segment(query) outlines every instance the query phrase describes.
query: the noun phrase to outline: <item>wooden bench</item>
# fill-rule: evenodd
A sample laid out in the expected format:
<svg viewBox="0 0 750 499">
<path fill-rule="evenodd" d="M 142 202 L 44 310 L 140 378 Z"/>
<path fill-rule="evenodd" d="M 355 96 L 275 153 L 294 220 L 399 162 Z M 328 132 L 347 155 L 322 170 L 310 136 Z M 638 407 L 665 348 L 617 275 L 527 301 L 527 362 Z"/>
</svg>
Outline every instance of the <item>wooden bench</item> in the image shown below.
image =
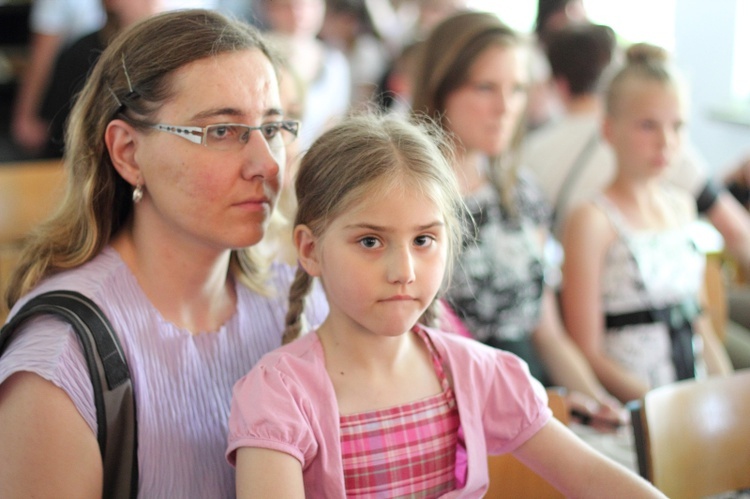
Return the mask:
<svg viewBox="0 0 750 499">
<path fill-rule="evenodd" d="M 16 264 L 23 241 L 33 227 L 50 215 L 61 201 L 65 186 L 65 173 L 60 160 L 42 160 L 16 163 L 0 163 L 0 295 L 4 297 L 6 286 L 11 273 Z M 8 312 L 3 299 L 0 303 L 0 323 L 4 322 Z"/>
</svg>

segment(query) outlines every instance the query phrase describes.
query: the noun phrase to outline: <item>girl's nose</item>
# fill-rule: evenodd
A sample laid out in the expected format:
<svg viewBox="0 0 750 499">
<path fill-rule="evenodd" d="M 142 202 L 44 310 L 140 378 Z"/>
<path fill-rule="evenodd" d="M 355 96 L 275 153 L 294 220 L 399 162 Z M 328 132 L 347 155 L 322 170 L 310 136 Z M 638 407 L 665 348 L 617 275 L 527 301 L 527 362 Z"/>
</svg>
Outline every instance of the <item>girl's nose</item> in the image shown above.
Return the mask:
<svg viewBox="0 0 750 499">
<path fill-rule="evenodd" d="M 388 264 L 388 281 L 395 284 L 405 284 L 413 282 L 415 278 L 413 257 L 408 246 L 401 248 L 394 248 L 391 253 Z"/>
</svg>

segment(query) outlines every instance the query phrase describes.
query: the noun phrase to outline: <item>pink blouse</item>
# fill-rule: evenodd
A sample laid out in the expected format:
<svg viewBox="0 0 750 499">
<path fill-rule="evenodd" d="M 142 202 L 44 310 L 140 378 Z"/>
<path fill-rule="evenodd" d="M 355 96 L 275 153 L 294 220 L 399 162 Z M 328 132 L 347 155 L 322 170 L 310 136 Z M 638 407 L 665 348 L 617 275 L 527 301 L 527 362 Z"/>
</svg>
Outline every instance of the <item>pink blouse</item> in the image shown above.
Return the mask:
<svg viewBox="0 0 750 499">
<path fill-rule="evenodd" d="M 302 465 L 306 498 L 346 498 L 342 455 L 340 421 L 334 390 L 325 368 L 323 350 L 317 335 L 310 333 L 262 358 L 252 370 L 235 385 L 229 424 L 227 459 L 234 464 L 235 452 L 239 447 L 260 447 L 287 453 L 299 460 Z M 511 452 L 524 443 L 545 425 L 551 416 L 546 394 L 541 384 L 530 376 L 526 364 L 516 356 L 481 344 L 473 340 L 429 329 L 424 329 L 442 358 L 452 383 L 459 414 L 460 425 L 465 437 L 467 466 L 465 486 L 442 495 L 446 498 L 463 497 L 481 497 L 488 487 L 487 455 Z"/>
</svg>

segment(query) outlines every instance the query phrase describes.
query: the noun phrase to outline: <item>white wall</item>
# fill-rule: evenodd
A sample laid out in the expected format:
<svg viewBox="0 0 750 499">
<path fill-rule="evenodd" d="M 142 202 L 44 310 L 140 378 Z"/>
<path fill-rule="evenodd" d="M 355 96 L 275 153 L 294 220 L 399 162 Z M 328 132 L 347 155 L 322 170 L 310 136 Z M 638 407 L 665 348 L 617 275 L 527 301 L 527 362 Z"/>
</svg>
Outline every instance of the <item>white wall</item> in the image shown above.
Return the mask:
<svg viewBox="0 0 750 499">
<path fill-rule="evenodd" d="M 688 78 L 691 95 L 691 107 L 689 119 L 689 133 L 694 143 L 708 161 L 714 175 L 720 175 L 744 154 L 750 153 L 750 126 L 726 123 L 710 117 L 712 110 L 728 105 L 732 99 L 733 64 L 735 59 L 734 48 L 735 13 L 738 0 L 677 0 L 675 39 L 675 61 Z M 750 46 L 742 49 L 747 55 L 746 59 L 750 65 Z"/>
</svg>

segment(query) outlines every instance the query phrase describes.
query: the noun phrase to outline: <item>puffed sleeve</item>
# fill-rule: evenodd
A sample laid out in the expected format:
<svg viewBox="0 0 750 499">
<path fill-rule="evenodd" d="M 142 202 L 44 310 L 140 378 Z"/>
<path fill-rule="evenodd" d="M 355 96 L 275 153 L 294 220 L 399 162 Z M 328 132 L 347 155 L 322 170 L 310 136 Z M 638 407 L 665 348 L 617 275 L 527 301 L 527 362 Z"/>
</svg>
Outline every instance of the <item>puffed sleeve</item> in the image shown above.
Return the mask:
<svg viewBox="0 0 750 499">
<path fill-rule="evenodd" d="M 527 364 L 521 358 L 498 349 L 495 353 L 496 361 L 492 364 L 489 379 L 491 383 L 483 415 L 487 441 L 488 453 L 497 454 L 513 451 L 525 442 L 544 426 L 552 416 L 548 404 L 548 398 L 545 390 L 541 383 L 530 375 Z"/>
<path fill-rule="evenodd" d="M 450 366 L 463 429 L 468 447 L 474 446 L 470 453 L 483 459 L 488 454 L 501 454 L 513 451 L 531 437 L 545 425 L 551 416 L 546 392 L 542 384 L 530 375 L 527 364 L 514 354 L 454 335 L 443 334 L 434 337 L 438 343 L 447 343 L 445 353 L 450 361 Z"/>
<path fill-rule="evenodd" d="M 241 447 L 253 447 L 269 449 L 287 453 L 299 460 L 303 466 L 314 458 L 318 451 L 318 445 L 314 433 L 315 422 L 313 417 L 314 412 L 310 403 L 310 396 L 292 373 L 284 369 L 284 364 L 277 362 L 265 362 L 263 358 L 248 374 L 234 385 L 229 424 L 228 447 L 226 456 L 231 465 L 235 464 L 236 450 Z"/>
</svg>

